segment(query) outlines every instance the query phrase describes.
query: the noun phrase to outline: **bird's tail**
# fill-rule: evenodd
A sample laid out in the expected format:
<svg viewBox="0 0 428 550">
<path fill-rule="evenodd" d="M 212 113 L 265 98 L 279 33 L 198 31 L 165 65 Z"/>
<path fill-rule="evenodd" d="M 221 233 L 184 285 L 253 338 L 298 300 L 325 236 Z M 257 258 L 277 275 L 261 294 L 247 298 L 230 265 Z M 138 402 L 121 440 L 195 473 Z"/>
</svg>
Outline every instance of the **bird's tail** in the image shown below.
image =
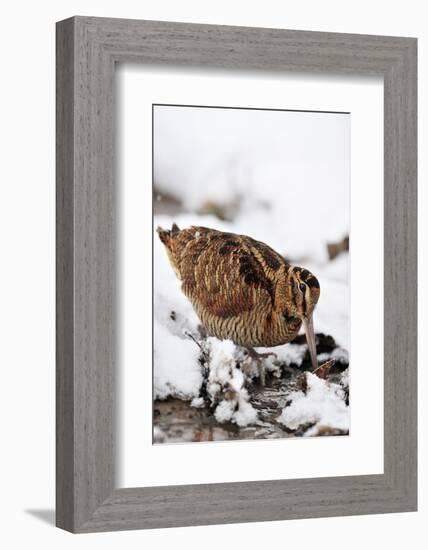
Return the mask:
<svg viewBox="0 0 428 550">
<path fill-rule="evenodd" d="M 178 226 L 174 223 L 173 222 L 171 230 L 164 229 L 160 227 L 157 228 L 157 232 L 159 236 L 160 239 L 164 245 L 168 247 L 170 243 L 171 237 L 172 237 L 177 234 L 180 230 Z"/>
<path fill-rule="evenodd" d="M 171 230 L 166 230 L 160 227 L 157 228 L 157 232 L 161 241 L 165 246 L 165 247 L 169 260 L 178 279 L 181 280 L 181 277 L 177 261 L 176 254 L 176 246 L 173 245 L 177 243 L 175 243 L 173 237 L 177 235 L 180 231 L 179 227 L 173 222 Z"/>
</svg>

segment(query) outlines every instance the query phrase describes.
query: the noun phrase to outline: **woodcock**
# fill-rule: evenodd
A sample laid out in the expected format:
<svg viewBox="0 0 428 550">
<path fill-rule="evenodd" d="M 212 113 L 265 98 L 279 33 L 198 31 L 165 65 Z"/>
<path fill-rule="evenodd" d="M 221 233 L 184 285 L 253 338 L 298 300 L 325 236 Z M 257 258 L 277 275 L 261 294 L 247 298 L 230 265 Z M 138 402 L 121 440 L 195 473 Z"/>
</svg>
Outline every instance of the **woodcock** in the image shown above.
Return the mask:
<svg viewBox="0 0 428 550">
<path fill-rule="evenodd" d="M 160 239 L 165 246 L 171 264 L 181 284 L 182 290 L 191 303 L 208 334 L 221 339 L 231 339 L 235 344 L 248 348 L 277 346 L 291 342 L 297 335 L 303 324 L 314 371 L 318 367 L 312 315 L 320 294 L 320 286 L 315 276 L 306 269 L 288 264 L 281 255 L 265 244 L 250 237 L 203 227 L 192 227 L 181 230 L 174 223 L 171 230 L 157 229 Z"/>
</svg>

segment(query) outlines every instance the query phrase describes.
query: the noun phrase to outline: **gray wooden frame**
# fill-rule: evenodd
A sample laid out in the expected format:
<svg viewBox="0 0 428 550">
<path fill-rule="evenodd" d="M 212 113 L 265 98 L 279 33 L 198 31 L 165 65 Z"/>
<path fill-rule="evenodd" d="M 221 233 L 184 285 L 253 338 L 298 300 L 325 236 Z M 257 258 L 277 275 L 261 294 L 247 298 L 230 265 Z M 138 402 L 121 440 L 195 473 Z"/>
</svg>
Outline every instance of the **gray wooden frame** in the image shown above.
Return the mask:
<svg viewBox="0 0 428 550">
<path fill-rule="evenodd" d="M 417 506 L 417 477 L 416 256 L 417 66 L 416 39 L 408 38 L 327 33 L 81 17 L 76 17 L 57 23 L 57 464 L 57 526 L 73 532 L 83 532 L 288 519 L 391 512 L 415 511 Z M 379 475 L 120 489 L 114 488 L 115 426 L 114 418 L 115 312 L 115 218 L 113 96 L 115 62 L 204 66 L 256 71 L 309 71 L 381 75 L 384 79 L 385 284 L 384 447 L 384 473 Z"/>
</svg>

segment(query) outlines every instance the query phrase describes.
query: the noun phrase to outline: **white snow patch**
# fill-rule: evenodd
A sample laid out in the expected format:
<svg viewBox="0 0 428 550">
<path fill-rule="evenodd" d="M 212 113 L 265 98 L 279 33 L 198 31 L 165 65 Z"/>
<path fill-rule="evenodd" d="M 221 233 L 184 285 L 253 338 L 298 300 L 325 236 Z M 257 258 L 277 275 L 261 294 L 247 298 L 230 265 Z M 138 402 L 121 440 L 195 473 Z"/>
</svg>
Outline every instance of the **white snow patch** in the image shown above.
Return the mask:
<svg viewBox="0 0 428 550">
<path fill-rule="evenodd" d="M 320 354 L 319 353 L 317 357 L 319 363 L 323 363 L 332 360 L 339 363 L 345 364 L 349 364 L 349 355 L 347 351 L 341 347 L 337 347 L 331 352 L 327 352 Z"/>
<path fill-rule="evenodd" d="M 217 407 L 215 411 L 214 415 L 216 419 L 219 423 L 223 423 L 231 420 L 235 410 L 236 405 L 234 401 L 223 400 Z"/>
<path fill-rule="evenodd" d="M 313 424 L 312 428 L 306 431 L 305 435 L 317 435 L 323 427 L 335 430 L 349 431 L 349 408 L 346 404 L 344 390 L 340 385 L 332 383 L 318 377 L 312 373 L 306 372 L 307 388 L 306 392 L 300 391 L 293 392 L 290 396 L 291 404 L 283 409 L 278 421 L 291 430 L 295 430 L 301 426 L 308 424 Z"/>
<path fill-rule="evenodd" d="M 349 365 L 349 355 L 348 351 L 340 347 L 336 347 L 331 354 L 331 359 L 333 359 L 336 361 L 343 363 L 348 363 Z"/>
<path fill-rule="evenodd" d="M 349 254 L 346 252 L 342 252 L 335 258 L 326 263 L 323 267 L 323 276 L 333 281 L 337 281 L 348 285 L 350 267 L 349 264 Z"/>
<path fill-rule="evenodd" d="M 201 397 L 196 397 L 192 399 L 191 404 L 190 402 L 191 407 L 197 408 L 201 408 L 204 407 L 205 403 L 203 398 Z"/>
<path fill-rule="evenodd" d="M 236 357 L 239 352 L 236 346 L 229 340 L 220 341 L 215 338 L 211 337 L 207 339 L 207 348 L 209 355 L 209 372 L 207 389 L 212 403 L 218 403 L 214 414 L 217 421 L 221 423 L 228 421 L 234 422 L 240 426 L 244 426 L 256 422 L 257 418 L 257 412 L 249 402 L 249 396 L 245 386 L 245 377 L 242 371 L 236 365 Z"/>
<path fill-rule="evenodd" d="M 155 398 L 164 399 L 170 396 L 178 397 L 182 399 L 190 399 L 194 397 L 198 397 L 200 388 L 202 383 L 202 376 L 201 367 L 198 361 L 200 351 L 195 343 L 188 339 L 180 338 L 171 333 L 168 329 L 159 323 L 155 323 L 155 340 L 154 359 L 155 363 L 154 376 L 154 394 Z"/>
<path fill-rule="evenodd" d="M 238 407 L 233 416 L 231 420 L 237 424 L 237 425 L 242 427 L 246 426 L 250 424 L 254 424 L 257 420 L 257 412 L 252 405 L 248 402 L 248 393 L 245 391 L 240 394 L 238 402 Z"/>
<path fill-rule="evenodd" d="M 235 353 L 235 346 L 233 342 L 229 340 L 219 340 L 214 337 L 208 337 L 206 343 L 210 359 L 210 368 L 209 381 L 218 383 L 222 386 L 226 386 L 232 378 L 235 364 L 234 351 Z"/>
<path fill-rule="evenodd" d="M 270 352 L 274 353 L 276 355 L 267 358 L 266 363 L 268 367 L 273 365 L 276 362 L 285 363 L 286 366 L 292 365 L 300 367 L 302 363 L 307 350 L 307 344 L 295 344 L 292 343 L 281 346 L 266 348 L 257 348 L 261 353 Z"/>
</svg>

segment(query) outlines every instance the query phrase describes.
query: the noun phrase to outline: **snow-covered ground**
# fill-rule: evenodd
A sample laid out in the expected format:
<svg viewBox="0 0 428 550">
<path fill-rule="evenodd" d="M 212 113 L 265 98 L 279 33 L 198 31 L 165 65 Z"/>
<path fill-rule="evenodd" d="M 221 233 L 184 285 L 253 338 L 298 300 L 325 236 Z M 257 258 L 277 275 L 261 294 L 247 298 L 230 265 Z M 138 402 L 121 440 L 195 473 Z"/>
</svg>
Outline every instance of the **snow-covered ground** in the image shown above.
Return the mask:
<svg viewBox="0 0 428 550">
<path fill-rule="evenodd" d="M 284 408 L 278 420 L 288 428 L 294 430 L 302 426 L 310 426 L 305 432 L 305 436 L 315 435 L 319 435 L 323 433 L 330 434 L 335 430 L 339 430 L 343 432 L 349 431 L 349 414 L 348 407 L 346 403 L 346 395 L 344 387 L 347 388 L 347 380 L 343 380 L 343 384 L 329 383 L 315 375 L 306 371 L 306 389 L 293 392 L 289 397 L 290 401 L 290 405 Z"/>
<path fill-rule="evenodd" d="M 294 264 L 306 267 L 314 273 L 320 282 L 321 294 L 314 316 L 315 332 L 331 335 L 340 347 L 333 351 L 334 358 L 347 362 L 349 347 L 349 255 L 346 251 L 330 261 L 327 251 L 327 243 L 339 241 L 349 234 L 349 118 L 345 115 L 302 113 L 156 107 L 155 112 L 155 187 L 160 196 L 155 201 L 154 227 L 170 228 L 174 221 L 181 228 L 198 225 L 249 235 L 270 245 Z M 217 422 L 231 421 L 240 427 L 258 422 L 249 388 L 259 372 L 241 350 L 231 342 L 209 338 L 202 341 L 198 330 L 199 320 L 181 290 L 161 242 L 154 234 L 154 398 L 176 397 L 188 401 L 195 407 L 209 405 Z M 308 374 L 306 392 L 291 392 L 289 403 L 279 417 L 281 423 L 292 430 L 300 425 L 313 424 L 305 435 L 318 435 L 318 428 L 347 431 L 349 412 L 342 387 Z M 265 368 L 275 376 L 281 376 L 281 369 L 288 365 L 300 366 L 307 349 L 305 344 L 289 344 L 272 349 L 278 357 L 265 360 Z M 181 204 L 174 215 L 156 215 L 164 194 L 172 195 Z M 222 213 L 228 222 L 208 212 Z M 326 360 L 332 355 L 325 354 L 318 359 Z"/>
</svg>

